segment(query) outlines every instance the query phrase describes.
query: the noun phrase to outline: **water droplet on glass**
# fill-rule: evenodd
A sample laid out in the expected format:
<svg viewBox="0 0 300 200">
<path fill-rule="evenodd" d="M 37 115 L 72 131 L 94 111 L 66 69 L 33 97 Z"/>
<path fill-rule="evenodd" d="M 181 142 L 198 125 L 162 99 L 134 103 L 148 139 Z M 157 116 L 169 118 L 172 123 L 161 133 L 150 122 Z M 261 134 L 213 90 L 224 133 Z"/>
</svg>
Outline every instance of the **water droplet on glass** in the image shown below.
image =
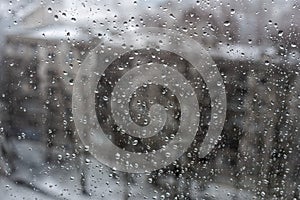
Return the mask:
<svg viewBox="0 0 300 200">
<path fill-rule="evenodd" d="M 171 13 L 169 16 L 173 19 L 175 20 L 177 18 Z"/>
<path fill-rule="evenodd" d="M 225 21 L 224 23 L 224 27 L 225 25 L 226 27 L 230 25 L 230 22 L 229 21 Z"/>
<path fill-rule="evenodd" d="M 136 146 L 138 144 L 138 140 L 134 140 L 132 144 L 132 145 Z"/>
<path fill-rule="evenodd" d="M 52 8 L 49 7 L 48 9 L 48 13 L 52 13 Z"/>
<path fill-rule="evenodd" d="M 120 155 L 121 154 L 117 153 L 116 152 L 115 157 L 118 161 L 120 159 Z"/>
<path fill-rule="evenodd" d="M 107 96 L 103 96 L 103 100 L 106 101 L 110 100 L 109 99 Z"/>
<path fill-rule="evenodd" d="M 267 66 L 271 63 L 267 60 L 265 62 L 266 67 Z"/>
<path fill-rule="evenodd" d="M 70 86 L 74 85 L 74 79 L 70 79 L 69 81 L 69 85 L 72 85 Z"/>
<path fill-rule="evenodd" d="M 87 158 L 86 160 L 85 158 L 85 163 L 88 164 L 92 163 L 91 162 L 91 160 Z"/>
</svg>

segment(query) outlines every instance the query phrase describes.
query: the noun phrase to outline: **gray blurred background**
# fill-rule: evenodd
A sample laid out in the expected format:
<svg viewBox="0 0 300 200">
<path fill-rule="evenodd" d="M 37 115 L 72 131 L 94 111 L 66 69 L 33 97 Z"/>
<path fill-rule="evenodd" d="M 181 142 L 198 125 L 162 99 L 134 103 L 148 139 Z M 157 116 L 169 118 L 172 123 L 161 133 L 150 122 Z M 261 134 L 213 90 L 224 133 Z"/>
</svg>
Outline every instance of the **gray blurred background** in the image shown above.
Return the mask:
<svg viewBox="0 0 300 200">
<path fill-rule="evenodd" d="M 300 5 L 298 0 L 285 1 L 257 0 L 191 1 L 121 1 L 29 0 L 0 0 L 0 57 L 1 61 L 0 72 L 1 81 L 0 96 L 0 193 L 3 199 L 173 199 L 300 199 L 300 139 L 299 135 L 300 97 L 300 39 Z M 128 174 L 115 171 L 96 161 L 88 152 L 89 147 L 81 144 L 77 136 L 72 117 L 71 103 L 73 82 L 77 71 L 88 52 L 107 37 L 118 34 L 126 29 L 131 29 L 150 26 L 169 28 L 183 33 L 204 45 L 211 55 L 222 75 L 226 89 L 228 106 L 226 120 L 221 140 L 214 150 L 206 157 L 201 159 L 197 158 L 197 142 L 175 163 L 163 169 L 147 174 Z M 202 100 L 203 116 L 209 116 L 209 97 L 203 95 Z M 204 118 L 200 129 L 207 130 L 208 120 Z"/>
</svg>

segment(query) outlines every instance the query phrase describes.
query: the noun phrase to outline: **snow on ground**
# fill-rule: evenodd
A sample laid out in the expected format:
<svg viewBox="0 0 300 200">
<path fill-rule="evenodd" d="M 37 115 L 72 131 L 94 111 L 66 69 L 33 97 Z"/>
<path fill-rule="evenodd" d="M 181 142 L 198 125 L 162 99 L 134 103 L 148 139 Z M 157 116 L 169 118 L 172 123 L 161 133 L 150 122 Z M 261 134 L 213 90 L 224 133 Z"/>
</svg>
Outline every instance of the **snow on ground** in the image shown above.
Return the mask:
<svg viewBox="0 0 300 200">
<path fill-rule="evenodd" d="M 14 149 L 18 155 L 19 159 L 14 160 L 18 171 L 10 176 L 0 176 L 0 200 L 17 200 L 21 199 L 28 200 L 36 199 L 41 200 L 53 200 L 57 199 L 76 200 L 83 200 L 110 199 L 108 200 L 123 199 L 161 199 L 165 194 L 157 187 L 148 182 L 148 177 L 144 174 L 132 174 L 115 171 L 100 163 L 92 157 L 88 157 L 89 161 L 84 164 L 84 167 L 79 168 L 77 159 L 68 159 L 54 160 L 51 162 L 45 162 L 45 149 L 37 142 L 24 141 L 22 142 L 15 142 Z M 230 186 L 214 183 L 207 183 L 206 189 L 201 188 L 201 184 L 194 179 L 190 192 L 193 198 L 198 199 L 212 198 L 215 199 L 253 199 L 253 194 L 248 191 L 242 191 Z M 86 193 L 83 193 L 83 188 L 80 183 L 81 178 L 80 173 L 85 173 L 86 183 Z"/>
<path fill-rule="evenodd" d="M 91 161 L 84 165 L 84 171 L 77 167 L 78 163 L 75 159 L 56 161 L 47 164 L 43 158 L 45 154 L 42 147 L 36 143 L 24 142 L 15 143 L 15 149 L 20 157 L 15 162 L 18 170 L 9 177 L 4 176 L 0 176 L 0 199 L 11 200 L 22 199 L 26 200 L 39 199 L 43 200 L 54 199 L 68 199 L 72 200 L 99 199 L 124 199 L 129 195 L 129 199 L 144 199 L 144 197 L 151 199 L 156 196 L 159 197 L 160 195 L 153 186 L 148 183 L 146 175 L 134 175 L 134 178 L 130 178 L 130 175 L 120 172 L 115 172 L 100 163 L 91 157 L 87 158 Z M 84 172 L 86 179 L 86 188 L 87 194 L 84 194 L 80 182 L 81 178 L 80 173 Z"/>
</svg>

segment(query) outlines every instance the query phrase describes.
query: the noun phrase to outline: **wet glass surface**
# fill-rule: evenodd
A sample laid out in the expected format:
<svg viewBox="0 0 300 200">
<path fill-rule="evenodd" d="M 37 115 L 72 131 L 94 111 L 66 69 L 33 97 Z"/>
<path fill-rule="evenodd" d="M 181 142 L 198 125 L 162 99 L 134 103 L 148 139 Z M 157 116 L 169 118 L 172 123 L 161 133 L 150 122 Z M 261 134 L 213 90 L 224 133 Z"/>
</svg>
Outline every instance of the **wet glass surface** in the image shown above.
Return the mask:
<svg viewBox="0 0 300 200">
<path fill-rule="evenodd" d="M 0 83 L 0 199 L 162 199 L 300 199 L 300 141 L 299 137 L 300 95 L 300 64 L 299 37 L 300 6 L 298 1 L 270 0 L 180 1 L 133 1 L 17 0 L 0 0 Z"/>
</svg>

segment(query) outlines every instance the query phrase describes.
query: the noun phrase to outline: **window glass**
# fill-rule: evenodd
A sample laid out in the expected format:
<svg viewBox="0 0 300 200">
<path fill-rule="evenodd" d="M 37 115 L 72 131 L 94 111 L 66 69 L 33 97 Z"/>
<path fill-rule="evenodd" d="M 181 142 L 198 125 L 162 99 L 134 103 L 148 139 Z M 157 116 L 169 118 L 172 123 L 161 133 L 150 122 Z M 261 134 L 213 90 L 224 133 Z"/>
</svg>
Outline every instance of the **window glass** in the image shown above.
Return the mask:
<svg viewBox="0 0 300 200">
<path fill-rule="evenodd" d="M 0 184 L 1 199 L 179 199 L 300 199 L 300 141 L 299 137 L 300 121 L 300 39 L 300 6 L 298 0 L 221 0 L 128 1 L 108 0 L 0 0 Z"/>
</svg>

